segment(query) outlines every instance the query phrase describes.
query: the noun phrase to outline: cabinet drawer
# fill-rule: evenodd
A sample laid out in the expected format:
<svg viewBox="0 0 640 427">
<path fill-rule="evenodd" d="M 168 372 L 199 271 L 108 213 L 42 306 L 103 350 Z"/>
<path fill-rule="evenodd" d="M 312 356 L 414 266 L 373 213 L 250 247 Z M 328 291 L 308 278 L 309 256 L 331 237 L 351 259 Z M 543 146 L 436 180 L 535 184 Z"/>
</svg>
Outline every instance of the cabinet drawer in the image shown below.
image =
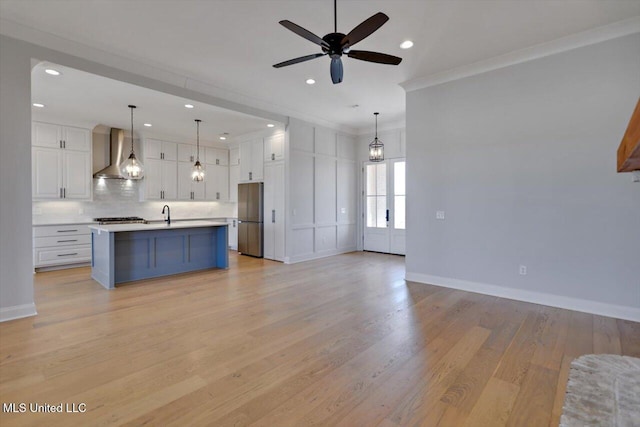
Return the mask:
<svg viewBox="0 0 640 427">
<path fill-rule="evenodd" d="M 61 247 L 65 246 L 78 245 L 91 244 L 91 238 L 90 234 L 74 234 L 64 235 L 66 234 L 61 232 L 59 236 L 52 236 L 38 237 L 34 238 L 34 248 L 55 247 Z"/>
<path fill-rule="evenodd" d="M 77 246 L 60 248 L 38 248 L 34 249 L 34 266 L 37 267 L 87 262 L 91 261 L 91 245 L 81 245 Z"/>
<path fill-rule="evenodd" d="M 33 236 L 36 237 L 55 236 L 78 235 L 87 234 L 85 235 L 90 235 L 90 231 L 87 224 L 80 225 L 76 224 L 69 224 L 71 225 L 57 226 L 51 226 L 33 227 Z"/>
</svg>

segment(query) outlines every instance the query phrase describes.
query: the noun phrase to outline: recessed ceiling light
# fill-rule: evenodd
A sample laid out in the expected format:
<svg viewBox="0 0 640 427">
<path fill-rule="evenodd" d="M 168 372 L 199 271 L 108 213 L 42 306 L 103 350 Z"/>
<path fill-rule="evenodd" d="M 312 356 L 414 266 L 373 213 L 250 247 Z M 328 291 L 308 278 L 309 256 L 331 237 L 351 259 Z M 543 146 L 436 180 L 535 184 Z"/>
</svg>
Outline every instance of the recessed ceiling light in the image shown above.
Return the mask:
<svg viewBox="0 0 640 427">
<path fill-rule="evenodd" d="M 412 47 L 415 44 L 410 40 L 405 40 L 400 44 L 400 48 L 404 49 L 408 49 Z"/>
<path fill-rule="evenodd" d="M 48 68 L 50 69 L 45 69 L 45 73 L 50 74 L 48 75 L 58 76 L 62 74 L 58 71 L 54 69 L 52 69 Z"/>
<path fill-rule="evenodd" d="M 276 125 L 270 123 L 266 125 L 268 126 L 266 127 L 272 128 Z"/>
<path fill-rule="evenodd" d="M 46 106 L 44 104 L 38 103 L 34 103 L 32 104 L 34 107 L 43 108 Z"/>
<path fill-rule="evenodd" d="M 148 123 L 144 123 L 144 126 L 147 127 L 152 127 L 152 124 Z"/>
<path fill-rule="evenodd" d="M 317 82 L 313 79 L 310 78 L 306 80 L 306 82 L 308 85 L 312 85 L 316 83 Z"/>
<path fill-rule="evenodd" d="M 185 104 L 185 107 L 189 109 L 195 108 L 194 107 L 194 105 L 190 104 Z"/>
<path fill-rule="evenodd" d="M 226 140 L 226 137 L 224 136 L 220 136 L 219 139 L 222 140 Z"/>
</svg>

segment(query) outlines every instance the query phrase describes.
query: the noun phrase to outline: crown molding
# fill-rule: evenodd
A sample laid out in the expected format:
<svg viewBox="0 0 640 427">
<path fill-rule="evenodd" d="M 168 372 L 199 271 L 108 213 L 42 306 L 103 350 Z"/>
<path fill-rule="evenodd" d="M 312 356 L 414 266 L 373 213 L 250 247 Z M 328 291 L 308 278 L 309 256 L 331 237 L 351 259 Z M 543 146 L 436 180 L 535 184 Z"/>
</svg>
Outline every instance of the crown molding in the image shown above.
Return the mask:
<svg viewBox="0 0 640 427">
<path fill-rule="evenodd" d="M 406 81 L 399 84 L 406 92 L 410 92 L 449 82 L 480 74 L 502 68 L 590 45 L 640 32 L 640 16 L 631 18 L 603 26 L 523 49 L 442 72 Z"/>
</svg>

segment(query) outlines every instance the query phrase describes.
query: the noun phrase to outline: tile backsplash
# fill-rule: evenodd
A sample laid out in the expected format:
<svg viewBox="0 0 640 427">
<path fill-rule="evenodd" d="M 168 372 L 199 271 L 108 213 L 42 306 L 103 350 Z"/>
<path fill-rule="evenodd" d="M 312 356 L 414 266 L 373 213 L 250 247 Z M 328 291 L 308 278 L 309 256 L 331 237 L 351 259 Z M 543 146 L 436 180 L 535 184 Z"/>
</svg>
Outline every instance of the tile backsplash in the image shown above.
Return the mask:
<svg viewBox="0 0 640 427">
<path fill-rule="evenodd" d="M 85 222 L 97 217 L 138 216 L 148 220 L 160 220 L 164 217 L 161 213 L 163 205 L 168 204 L 171 208 L 172 219 L 208 218 L 233 218 L 237 216 L 237 203 L 206 201 L 201 202 L 187 201 L 140 201 L 140 194 L 142 183 L 135 181 L 108 179 L 94 179 L 93 201 L 33 201 L 32 205 L 33 219 L 33 224 L 61 223 L 66 222 Z"/>
</svg>

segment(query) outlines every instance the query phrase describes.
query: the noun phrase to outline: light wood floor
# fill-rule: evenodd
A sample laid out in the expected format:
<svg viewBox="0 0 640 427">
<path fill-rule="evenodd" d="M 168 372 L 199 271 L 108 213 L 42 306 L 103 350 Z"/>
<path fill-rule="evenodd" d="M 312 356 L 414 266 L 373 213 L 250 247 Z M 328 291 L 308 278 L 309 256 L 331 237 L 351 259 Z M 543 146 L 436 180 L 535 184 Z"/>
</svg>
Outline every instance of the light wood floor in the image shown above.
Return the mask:
<svg viewBox="0 0 640 427">
<path fill-rule="evenodd" d="M 0 413 L 2 427 L 36 425 L 126 425 L 303 426 L 316 425 L 339 426 L 537 426 L 558 425 L 570 360 L 586 353 L 610 353 L 640 356 L 640 324 L 420 284 L 404 282 L 404 258 L 379 254 L 356 253 L 288 266 L 274 262 L 232 255 L 229 271 L 209 271 L 139 282 L 108 291 L 89 279 L 89 268 L 40 273 L 34 277 L 38 316 L 0 324 L 0 402 L 86 404 L 86 414 Z"/>
</svg>

